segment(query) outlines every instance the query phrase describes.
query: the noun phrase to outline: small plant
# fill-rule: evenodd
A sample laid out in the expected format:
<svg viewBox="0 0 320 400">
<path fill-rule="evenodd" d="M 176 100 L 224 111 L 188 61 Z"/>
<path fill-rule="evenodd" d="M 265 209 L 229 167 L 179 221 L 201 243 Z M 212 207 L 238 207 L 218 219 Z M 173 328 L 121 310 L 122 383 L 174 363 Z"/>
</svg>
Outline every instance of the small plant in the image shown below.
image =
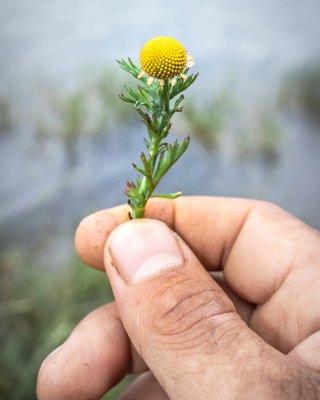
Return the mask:
<svg viewBox="0 0 320 400">
<path fill-rule="evenodd" d="M 224 133 L 224 129 L 232 114 L 231 113 L 235 107 L 230 91 L 226 88 L 223 88 L 213 96 L 205 99 L 205 102 L 193 101 L 189 101 L 186 107 L 180 122 L 182 126 L 187 126 L 192 130 L 193 135 L 206 150 L 209 151 L 217 150 L 220 144 L 221 139 Z"/>
<path fill-rule="evenodd" d="M 160 36 L 149 40 L 142 49 L 140 55 L 141 67 L 135 64 L 131 59 L 118 61 L 121 68 L 135 77 L 139 82 L 136 89 L 125 85 L 125 93 L 120 93 L 120 98 L 124 101 L 132 104 L 139 114 L 147 128 L 147 137 L 144 139 L 147 151 L 140 154 L 141 165 L 133 164 L 134 169 L 139 173 L 135 181 L 127 183 L 126 194 L 132 210 L 131 218 L 143 218 L 147 201 L 151 197 L 160 197 L 172 199 L 178 197 L 182 192 L 163 194 L 154 194 L 155 189 L 163 177 L 186 150 L 189 144 L 190 138 L 188 137 L 181 141 L 175 140 L 173 144 L 168 143 L 167 139 L 172 125 L 171 121 L 174 114 L 182 111 L 181 103 L 184 99 L 183 93 L 196 79 L 199 74 L 188 74 L 189 69 L 194 63 L 192 56 L 188 55 L 182 44 L 174 38 L 164 36 Z"/>
<path fill-rule="evenodd" d="M 63 149 L 66 168 L 71 170 L 78 162 L 80 145 L 89 139 L 94 140 L 101 137 L 102 133 L 113 133 L 120 127 L 129 125 L 133 119 L 133 110 L 122 107 L 121 99 L 114 101 L 115 97 L 118 93 L 119 83 L 118 71 L 111 70 L 105 67 L 104 69 L 90 76 L 86 83 L 82 84 L 77 88 L 71 92 L 64 92 L 55 87 L 55 89 L 45 88 L 44 93 L 42 93 L 44 109 L 42 115 L 37 117 L 36 126 L 37 129 L 35 138 L 40 142 L 52 140 L 60 144 Z M 0 131 L 1 129 L 1 98 L 0 100 Z"/>
<path fill-rule="evenodd" d="M 80 89 L 72 93 L 62 95 L 55 93 L 50 93 L 50 100 L 47 105 L 49 113 L 45 115 L 46 119 L 39 118 L 37 125 L 36 139 L 40 142 L 44 140 L 56 140 L 62 145 L 66 167 L 71 170 L 77 164 L 78 158 L 78 153 L 77 148 L 80 138 L 88 134 L 87 123 L 88 118 L 87 103 L 87 94 L 84 90 Z"/>
<path fill-rule="evenodd" d="M 293 71 L 288 74 L 283 81 L 279 95 L 280 105 L 285 106 L 291 106 L 299 108 L 306 112 L 313 117 L 319 122 L 320 118 L 320 64 L 312 64 Z"/>
<path fill-rule="evenodd" d="M 259 158 L 266 162 L 274 163 L 278 160 L 279 152 L 283 139 L 283 133 L 278 116 L 277 111 L 271 108 L 263 108 L 260 110 L 255 112 L 254 116 L 242 127 L 240 132 L 237 132 L 237 136 L 235 142 L 237 150 L 237 154 L 242 161 L 254 158 Z"/>
<path fill-rule="evenodd" d="M 12 125 L 12 116 L 11 107 L 10 103 L 8 99 L 4 97 L 0 97 L 0 133 L 2 133 L 6 132 L 11 129 Z"/>
</svg>

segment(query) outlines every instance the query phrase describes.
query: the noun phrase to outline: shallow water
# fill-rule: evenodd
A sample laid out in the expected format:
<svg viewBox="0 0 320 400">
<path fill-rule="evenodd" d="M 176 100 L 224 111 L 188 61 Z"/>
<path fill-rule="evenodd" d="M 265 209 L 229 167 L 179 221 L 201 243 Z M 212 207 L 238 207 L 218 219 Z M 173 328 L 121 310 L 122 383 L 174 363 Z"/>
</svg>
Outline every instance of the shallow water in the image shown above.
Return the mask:
<svg viewBox="0 0 320 400">
<path fill-rule="evenodd" d="M 318 58 L 320 46 L 319 1 L 313 1 L 225 1 L 202 1 L 195 6 L 195 1 L 174 2 L 128 1 L 29 1 L 1 1 L 0 32 L 0 48 L 1 70 L 0 94 L 9 95 L 13 99 L 16 117 L 26 121 L 20 127 L 0 137 L 1 181 L 0 206 L 1 244 L 4 251 L 19 251 L 42 265 L 61 264 L 66 261 L 72 248 L 72 232 L 78 221 L 89 212 L 125 201 L 123 191 L 124 182 L 133 175 L 130 168 L 131 161 L 136 160 L 141 147 L 143 128 L 139 125 L 110 134 L 96 146 L 83 142 L 81 156 L 74 170 L 66 173 L 60 147 L 53 144 L 42 147 L 34 147 L 31 117 L 38 109 L 38 88 L 47 84 L 62 90 L 76 87 L 83 74 L 113 64 L 116 58 L 136 55 L 143 41 L 151 36 L 164 33 L 179 37 L 196 57 L 200 79 L 193 92 L 206 95 L 231 79 L 236 85 L 236 93 L 248 115 L 257 104 L 272 103 L 280 81 L 286 72 Z M 189 151 L 165 181 L 165 190 L 182 189 L 185 194 L 199 194 L 253 197 L 274 201 L 314 226 L 320 228 L 319 204 L 320 200 L 320 138 L 319 127 L 305 117 L 293 114 L 282 117 L 281 122 L 285 135 L 279 151 L 279 161 L 266 163 L 258 159 L 239 163 L 224 149 L 216 153 L 206 152 L 194 139 Z"/>
</svg>

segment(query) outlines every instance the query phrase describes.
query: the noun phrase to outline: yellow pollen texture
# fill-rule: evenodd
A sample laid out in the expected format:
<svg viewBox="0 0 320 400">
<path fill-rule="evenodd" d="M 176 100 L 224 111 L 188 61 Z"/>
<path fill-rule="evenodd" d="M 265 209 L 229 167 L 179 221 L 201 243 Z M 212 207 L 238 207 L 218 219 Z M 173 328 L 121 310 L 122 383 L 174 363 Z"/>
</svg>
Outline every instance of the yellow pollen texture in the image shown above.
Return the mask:
<svg viewBox="0 0 320 400">
<path fill-rule="evenodd" d="M 143 72 L 144 71 L 151 76 L 160 79 L 168 79 L 178 75 L 183 72 L 186 66 L 187 57 L 185 48 L 183 46 L 179 41 L 171 37 L 159 36 L 149 40 L 142 49 L 140 53 L 140 61 Z"/>
</svg>

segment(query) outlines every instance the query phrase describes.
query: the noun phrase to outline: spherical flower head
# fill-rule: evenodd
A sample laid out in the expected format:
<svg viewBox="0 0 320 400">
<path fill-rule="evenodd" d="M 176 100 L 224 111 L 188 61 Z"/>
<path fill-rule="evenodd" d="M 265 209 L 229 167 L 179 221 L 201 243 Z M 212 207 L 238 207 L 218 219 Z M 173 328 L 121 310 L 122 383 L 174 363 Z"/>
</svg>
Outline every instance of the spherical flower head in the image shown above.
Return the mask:
<svg viewBox="0 0 320 400">
<path fill-rule="evenodd" d="M 149 76 L 164 80 L 172 78 L 183 72 L 186 67 L 187 61 L 187 54 L 185 49 L 179 41 L 171 37 L 163 36 L 159 36 L 149 40 L 142 49 L 140 53 L 140 61 L 142 70 L 148 74 Z"/>
</svg>

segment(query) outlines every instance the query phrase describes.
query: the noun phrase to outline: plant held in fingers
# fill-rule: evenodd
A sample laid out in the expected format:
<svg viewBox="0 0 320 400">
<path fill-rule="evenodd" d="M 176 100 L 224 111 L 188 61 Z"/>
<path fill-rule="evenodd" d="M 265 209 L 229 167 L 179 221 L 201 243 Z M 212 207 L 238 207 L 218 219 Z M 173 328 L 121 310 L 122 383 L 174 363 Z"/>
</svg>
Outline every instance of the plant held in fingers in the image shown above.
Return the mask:
<svg viewBox="0 0 320 400">
<path fill-rule="evenodd" d="M 160 197 L 172 199 L 177 197 L 182 193 L 154 194 L 155 189 L 162 178 L 187 149 L 190 140 L 188 136 L 182 141 L 175 140 L 172 144 L 166 142 L 172 125 L 171 121 L 174 114 L 182 111 L 181 104 L 184 98 L 183 92 L 196 80 L 198 74 L 188 74 L 189 69 L 194 63 L 192 56 L 188 55 L 182 44 L 174 38 L 164 36 L 160 36 L 151 39 L 145 44 L 140 53 L 140 66 L 136 65 L 131 59 L 118 61 L 121 68 L 135 77 L 139 82 L 136 88 L 125 86 L 125 93 L 120 93 L 120 98 L 124 101 L 132 104 L 140 115 L 147 128 L 147 137 L 145 138 L 146 152 L 142 152 L 140 156 L 140 165 L 133 164 L 134 169 L 138 172 L 136 181 L 127 183 L 126 194 L 132 210 L 131 218 L 143 218 L 146 204 L 150 197 Z"/>
</svg>

